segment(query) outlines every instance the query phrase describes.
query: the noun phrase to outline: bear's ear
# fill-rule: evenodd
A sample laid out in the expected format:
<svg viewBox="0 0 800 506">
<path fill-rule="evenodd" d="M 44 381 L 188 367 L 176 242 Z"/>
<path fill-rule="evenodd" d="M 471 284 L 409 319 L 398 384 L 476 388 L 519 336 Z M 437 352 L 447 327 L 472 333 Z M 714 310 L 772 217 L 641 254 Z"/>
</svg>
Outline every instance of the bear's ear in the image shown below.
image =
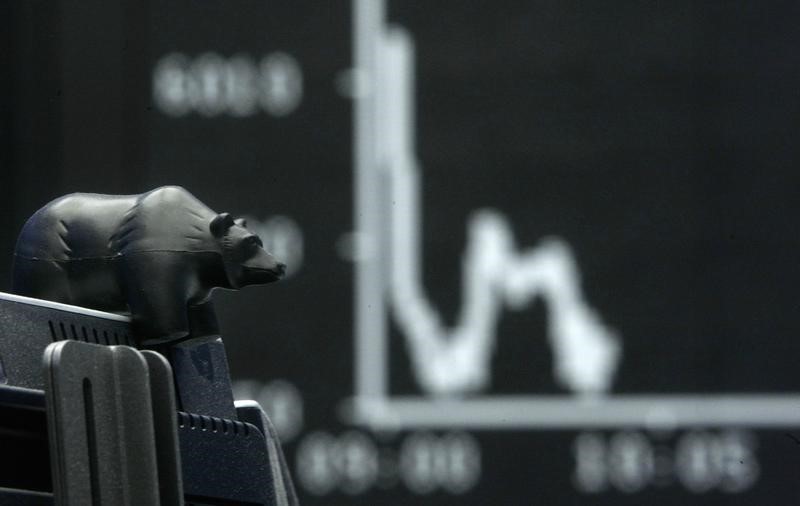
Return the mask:
<svg viewBox="0 0 800 506">
<path fill-rule="evenodd" d="M 222 237 L 230 227 L 234 225 L 234 221 L 229 213 L 220 213 L 211 220 L 210 226 L 210 230 L 214 237 Z"/>
<path fill-rule="evenodd" d="M 234 222 L 237 226 L 239 226 L 243 228 L 247 228 L 247 221 L 243 218 L 237 218 L 239 219 L 235 219 Z"/>
</svg>

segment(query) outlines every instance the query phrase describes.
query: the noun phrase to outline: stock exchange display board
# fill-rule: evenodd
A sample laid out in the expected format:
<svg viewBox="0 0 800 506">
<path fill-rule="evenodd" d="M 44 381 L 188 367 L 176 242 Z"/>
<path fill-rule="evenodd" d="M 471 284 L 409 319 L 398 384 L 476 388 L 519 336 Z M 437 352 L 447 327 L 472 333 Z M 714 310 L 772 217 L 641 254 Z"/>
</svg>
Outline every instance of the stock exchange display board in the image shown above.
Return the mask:
<svg viewBox="0 0 800 506">
<path fill-rule="evenodd" d="M 796 131 L 800 76 L 798 7 L 781 3 L 704 2 L 586 4 L 572 1 L 420 2 L 385 0 L 274 2 L 152 2 L 140 18 L 146 109 L 141 111 L 142 171 L 125 176 L 141 191 L 163 184 L 182 184 L 214 209 L 245 215 L 266 246 L 289 265 L 288 277 L 279 284 L 216 296 L 237 396 L 260 401 L 279 429 L 303 504 L 459 504 L 790 504 L 800 498 L 800 399 L 798 299 L 800 240 L 792 222 L 799 212 Z"/>
</svg>

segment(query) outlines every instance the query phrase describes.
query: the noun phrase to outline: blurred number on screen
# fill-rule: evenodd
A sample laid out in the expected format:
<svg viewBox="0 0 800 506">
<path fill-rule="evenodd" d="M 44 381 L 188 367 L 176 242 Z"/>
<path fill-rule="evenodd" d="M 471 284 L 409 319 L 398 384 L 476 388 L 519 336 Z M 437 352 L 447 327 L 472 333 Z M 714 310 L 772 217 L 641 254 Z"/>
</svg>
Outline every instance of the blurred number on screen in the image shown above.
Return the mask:
<svg viewBox="0 0 800 506">
<path fill-rule="evenodd" d="M 212 117 L 225 114 L 236 117 L 252 116 L 262 111 L 274 117 L 281 117 L 291 114 L 300 105 L 303 94 L 303 75 L 298 61 L 286 52 L 277 51 L 265 55 L 258 61 L 248 55 L 240 54 L 227 58 L 211 51 L 192 58 L 182 53 L 171 53 L 160 58 L 153 71 L 153 100 L 160 111 L 169 116 L 178 117 L 195 112 L 207 117 Z"/>
<path fill-rule="evenodd" d="M 606 443 L 604 438 L 601 434 L 593 433 L 582 433 L 577 436 L 573 446 L 575 457 L 575 469 L 574 480 L 576 488 L 582 492 L 591 493 L 599 492 L 605 489 L 607 484 L 606 477 L 607 473 L 606 468 Z"/>
<path fill-rule="evenodd" d="M 676 481 L 687 491 L 698 494 L 714 490 L 730 493 L 739 493 L 747 490 L 755 484 L 759 475 L 759 465 L 756 454 L 755 438 L 749 432 L 732 430 L 719 432 L 703 431 L 698 430 L 685 433 L 676 438 L 673 443 L 654 442 L 643 433 L 636 431 L 626 431 L 608 434 L 590 432 L 578 434 L 573 445 L 575 464 L 573 483 L 577 490 L 586 493 L 598 493 L 610 488 L 625 493 L 638 492 L 649 486 L 665 486 Z"/>
<path fill-rule="evenodd" d="M 376 482 L 378 474 L 378 450 L 373 441 L 363 432 L 349 431 L 336 437 L 321 430 L 307 435 L 298 447 L 296 465 L 298 478 L 303 488 L 315 495 L 324 495 L 338 489 L 349 494 L 358 494 L 366 491 Z"/>
<path fill-rule="evenodd" d="M 389 448 L 380 447 L 366 432 L 349 431 L 337 436 L 320 430 L 305 436 L 297 448 L 296 463 L 296 476 L 301 486 L 307 491 L 316 495 L 324 495 L 337 490 L 352 495 L 363 493 L 374 487 L 387 488 L 401 481 L 413 493 L 426 494 L 438 491 L 460 494 L 470 490 L 479 482 L 481 471 L 481 454 L 479 445 L 471 435 L 461 432 L 448 433 L 440 436 L 425 432 L 410 433 L 405 439 L 397 452 Z"/>
<path fill-rule="evenodd" d="M 410 436 L 404 441 L 400 455 L 400 471 L 404 482 L 410 490 L 419 494 L 430 493 L 440 488 L 455 494 L 463 493 L 474 487 L 480 476 L 480 450 L 474 439 L 466 433 L 450 433 L 440 438 L 432 434 L 421 432 Z"/>
<path fill-rule="evenodd" d="M 337 474 L 333 468 L 333 459 L 331 455 L 336 442 L 335 437 L 323 431 L 309 433 L 298 447 L 296 462 L 296 469 L 297 478 L 305 490 L 316 495 L 323 495 L 329 493 L 336 487 L 338 480 Z"/>
<path fill-rule="evenodd" d="M 747 490 L 758 480 L 759 466 L 755 456 L 755 442 L 753 436 L 743 431 L 731 431 L 720 434 L 697 430 L 689 433 L 680 442 L 676 452 L 678 478 L 688 490 L 700 493 L 716 488 L 724 492 L 735 493 Z"/>
<path fill-rule="evenodd" d="M 609 480 L 618 489 L 626 493 L 633 493 L 644 489 L 652 479 L 654 464 L 653 450 L 648 440 L 642 433 L 633 431 L 625 431 L 613 435 L 609 445 Z"/>
</svg>

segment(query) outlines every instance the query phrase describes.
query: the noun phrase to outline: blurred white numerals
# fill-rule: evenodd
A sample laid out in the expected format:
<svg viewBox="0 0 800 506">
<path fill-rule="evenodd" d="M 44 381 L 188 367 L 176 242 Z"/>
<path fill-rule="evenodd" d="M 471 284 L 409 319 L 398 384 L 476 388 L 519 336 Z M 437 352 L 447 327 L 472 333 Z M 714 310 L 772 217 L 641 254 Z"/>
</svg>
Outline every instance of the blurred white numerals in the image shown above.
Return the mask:
<svg viewBox="0 0 800 506">
<path fill-rule="evenodd" d="M 323 495 L 331 492 L 337 488 L 344 492 L 355 495 L 365 492 L 376 482 L 378 474 L 378 450 L 374 443 L 364 432 L 348 431 L 337 437 L 319 430 L 306 436 L 298 448 L 296 459 L 297 477 L 304 489 L 316 495 Z"/>
<path fill-rule="evenodd" d="M 423 495 L 439 491 L 455 494 L 466 493 L 478 483 L 481 473 L 481 450 L 476 440 L 469 433 L 455 432 L 438 435 L 426 432 L 413 432 L 402 441 L 399 450 L 379 445 L 368 433 L 356 430 L 351 430 L 337 436 L 324 431 L 316 431 L 305 436 L 297 447 L 296 462 L 296 479 L 305 490 L 315 495 L 325 495 L 335 491 L 354 495 L 363 493 L 373 488 L 391 488 L 401 481 L 412 493 Z"/>
<path fill-rule="evenodd" d="M 240 54 L 227 58 L 209 51 L 193 58 L 178 52 L 164 55 L 156 64 L 153 73 L 153 100 L 159 110 L 169 116 L 178 117 L 194 112 L 209 117 L 224 115 L 239 117 L 252 116 L 262 111 L 274 117 L 282 117 L 290 114 L 300 105 L 303 94 L 303 75 L 298 61 L 286 52 L 277 51 L 265 55 L 258 61 L 248 55 Z"/>
<path fill-rule="evenodd" d="M 410 490 L 419 494 L 434 492 L 439 488 L 451 493 L 458 494 L 466 492 L 475 486 L 480 478 L 481 470 L 480 448 L 474 438 L 465 432 L 449 433 L 441 437 L 429 433 L 421 432 L 410 435 L 403 443 L 400 454 L 400 471 L 402 479 Z"/>
<path fill-rule="evenodd" d="M 740 430 L 726 430 L 718 432 L 705 430 L 693 430 L 682 434 L 670 442 L 658 441 L 639 431 L 625 431 L 608 434 L 585 432 L 578 435 L 574 442 L 573 451 L 575 459 L 574 484 L 579 491 L 586 493 L 596 493 L 611 489 L 630 494 L 638 492 L 648 487 L 663 487 L 676 483 L 691 493 L 699 494 L 716 490 L 732 494 L 746 491 L 756 483 L 760 473 L 755 436 L 751 432 Z"/>
</svg>

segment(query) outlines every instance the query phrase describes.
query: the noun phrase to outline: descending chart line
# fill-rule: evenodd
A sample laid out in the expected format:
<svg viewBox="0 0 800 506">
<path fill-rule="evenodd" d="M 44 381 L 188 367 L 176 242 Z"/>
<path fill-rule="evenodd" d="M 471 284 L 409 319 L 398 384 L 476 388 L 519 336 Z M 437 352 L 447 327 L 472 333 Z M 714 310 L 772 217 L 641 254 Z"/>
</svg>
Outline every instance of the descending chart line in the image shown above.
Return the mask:
<svg viewBox="0 0 800 506">
<path fill-rule="evenodd" d="M 554 373 L 557 381 L 568 390 L 580 393 L 606 392 L 610 387 L 620 354 L 619 340 L 587 303 L 580 288 L 580 277 L 573 253 L 567 243 L 555 237 L 525 251 L 517 251 L 508 221 L 500 212 L 489 209 L 476 212 L 468 223 L 468 243 L 462 262 L 463 291 L 460 311 L 452 328 L 446 328 L 438 312 L 425 294 L 421 272 L 421 246 L 420 179 L 414 144 L 413 44 L 407 31 L 393 27 L 381 38 L 378 83 L 375 92 L 378 97 L 377 153 L 391 193 L 390 205 L 384 210 L 390 231 L 381 250 L 390 258 L 387 278 L 393 314 L 405 338 L 416 378 L 421 388 L 432 395 L 451 395 L 484 390 L 488 386 L 497 325 L 501 310 L 505 307 L 521 309 L 535 298 L 544 299 L 548 312 L 548 335 L 554 358 Z M 538 329 L 531 333 L 530 339 L 541 339 Z"/>
</svg>

